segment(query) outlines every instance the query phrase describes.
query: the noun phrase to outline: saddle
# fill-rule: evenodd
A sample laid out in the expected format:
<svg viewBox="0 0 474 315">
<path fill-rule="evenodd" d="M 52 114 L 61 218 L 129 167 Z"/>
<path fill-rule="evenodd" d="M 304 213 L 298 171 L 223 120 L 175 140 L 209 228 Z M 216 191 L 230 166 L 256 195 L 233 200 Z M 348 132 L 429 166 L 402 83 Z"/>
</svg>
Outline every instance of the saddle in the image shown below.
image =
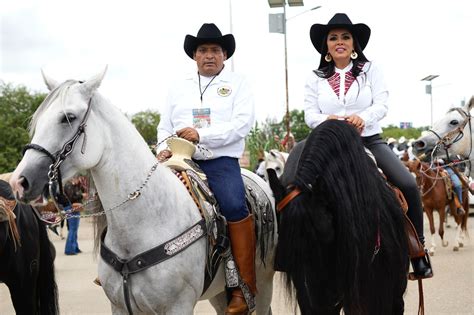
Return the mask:
<svg viewBox="0 0 474 315">
<path fill-rule="evenodd" d="M 250 309 L 254 309 L 255 301 L 246 298 L 254 299 L 251 294 L 245 294 L 248 289 L 241 280 L 230 249 L 230 242 L 227 227 L 227 223 L 225 217 L 220 213 L 220 209 L 218 203 L 208 185 L 206 176 L 197 163 L 192 160 L 192 157 L 195 152 L 196 148 L 194 144 L 182 138 L 171 138 L 167 140 L 167 144 L 172 153 L 172 157 L 161 164 L 170 168 L 187 189 L 198 208 L 207 225 L 209 247 L 208 258 L 206 264 L 206 268 L 205 283 L 203 293 L 206 291 L 214 278 L 221 262 L 224 260 L 226 284 L 228 288 L 235 288 L 240 286 L 243 291 Z M 259 193 L 259 185 L 248 178 L 243 177 L 247 204 L 250 213 L 254 215 L 256 227 L 255 227 L 257 238 L 260 242 L 260 246 L 263 250 L 261 255 L 263 260 L 265 253 L 265 245 L 269 241 L 263 238 L 263 235 L 270 237 L 276 221 L 272 214 L 270 201 L 266 202 L 262 202 L 262 197 Z"/>
</svg>

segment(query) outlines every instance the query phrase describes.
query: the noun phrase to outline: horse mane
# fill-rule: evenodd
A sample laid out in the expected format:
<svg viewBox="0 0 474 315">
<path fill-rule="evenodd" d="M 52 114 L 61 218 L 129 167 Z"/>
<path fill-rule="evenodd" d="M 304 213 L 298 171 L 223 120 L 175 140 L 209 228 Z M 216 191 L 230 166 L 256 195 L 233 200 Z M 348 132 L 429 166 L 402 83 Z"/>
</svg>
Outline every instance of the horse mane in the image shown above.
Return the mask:
<svg viewBox="0 0 474 315">
<path fill-rule="evenodd" d="M 402 231 L 395 231 L 402 223 L 400 207 L 393 193 L 379 172 L 375 164 L 366 153 L 360 136 L 356 129 L 346 122 L 335 120 L 327 120 L 314 129 L 308 137 L 299 162 L 293 184 L 299 187 L 304 192 L 292 201 L 281 214 L 280 238 L 277 251 L 293 254 L 285 256 L 286 285 L 289 296 L 307 294 L 307 300 L 326 301 L 335 305 L 343 298 L 352 302 L 345 312 L 353 314 L 368 313 L 362 301 L 365 294 L 364 282 L 371 277 L 370 267 L 377 235 L 377 227 L 384 229 L 384 233 L 400 236 L 400 243 L 404 240 Z M 307 285 L 302 292 L 291 284 L 303 279 Z M 393 216 L 398 220 L 396 225 L 385 223 L 394 221 Z M 392 244 L 399 250 L 401 244 Z"/>
</svg>

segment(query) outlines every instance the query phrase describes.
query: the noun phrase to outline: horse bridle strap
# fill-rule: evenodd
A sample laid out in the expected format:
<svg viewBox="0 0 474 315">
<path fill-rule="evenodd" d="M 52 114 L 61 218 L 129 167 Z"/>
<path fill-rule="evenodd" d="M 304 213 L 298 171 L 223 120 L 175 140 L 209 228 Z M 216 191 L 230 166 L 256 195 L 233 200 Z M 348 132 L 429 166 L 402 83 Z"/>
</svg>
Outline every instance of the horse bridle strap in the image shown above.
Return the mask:
<svg viewBox="0 0 474 315">
<path fill-rule="evenodd" d="M 302 191 L 296 186 L 277 204 L 277 211 L 280 212 L 287 206 L 290 201 L 291 201 L 296 197 L 301 194 Z"/>
<path fill-rule="evenodd" d="M 61 210 L 57 203 L 53 194 L 53 190 L 52 186 L 54 182 L 57 182 L 59 187 L 59 191 L 61 195 L 64 195 L 63 191 L 61 174 L 60 171 L 60 166 L 64 161 L 72 152 L 74 148 L 76 143 L 82 134 L 84 134 L 84 138 L 81 150 L 81 153 L 84 154 L 86 142 L 86 136 L 85 129 L 87 121 L 91 111 L 92 98 L 91 96 L 88 103 L 86 112 L 83 118 L 74 135 L 67 141 L 66 141 L 62 147 L 62 149 L 53 154 L 39 144 L 30 143 L 25 146 L 22 153 L 24 155 L 27 150 L 32 149 L 43 153 L 49 157 L 53 161 L 49 168 L 48 174 L 49 182 L 49 188 L 50 194 L 55 205 L 58 210 Z"/>
<path fill-rule="evenodd" d="M 84 154 L 86 142 L 86 136 L 85 131 L 86 123 L 91 112 L 91 108 L 92 98 L 90 98 L 85 115 L 84 116 L 74 135 L 70 139 L 64 143 L 61 150 L 60 150 L 54 154 L 52 154 L 46 149 L 40 145 L 31 143 L 26 145 L 23 150 L 23 155 L 29 149 L 33 149 L 41 152 L 47 155 L 51 159 L 53 163 L 50 167 L 50 172 L 54 172 L 50 175 L 55 176 L 57 175 L 57 171 L 64 160 L 70 155 L 74 148 L 76 143 L 81 135 L 84 134 L 84 139 L 83 144 L 80 152 Z M 58 179 L 53 177 L 52 179 Z"/>
<path fill-rule="evenodd" d="M 133 314 L 130 301 L 128 281 L 129 275 L 146 269 L 152 266 L 160 263 L 178 254 L 203 237 L 207 235 L 206 219 L 202 219 L 191 227 L 176 237 L 145 252 L 141 253 L 130 259 L 126 260 L 121 258 L 105 245 L 106 228 L 102 233 L 101 238 L 100 256 L 105 262 L 122 275 L 123 285 L 123 289 L 125 301 L 129 314 Z"/>
</svg>

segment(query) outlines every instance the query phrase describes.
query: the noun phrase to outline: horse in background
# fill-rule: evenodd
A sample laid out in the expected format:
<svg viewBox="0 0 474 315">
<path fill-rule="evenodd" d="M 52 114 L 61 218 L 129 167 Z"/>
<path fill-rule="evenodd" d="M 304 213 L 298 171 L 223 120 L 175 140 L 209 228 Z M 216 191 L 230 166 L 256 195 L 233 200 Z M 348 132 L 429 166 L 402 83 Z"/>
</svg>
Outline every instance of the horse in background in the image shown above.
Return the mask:
<svg viewBox="0 0 474 315">
<path fill-rule="evenodd" d="M 454 156 L 458 155 L 465 159 L 469 160 L 470 177 L 474 179 L 474 168 L 471 167 L 470 163 L 474 158 L 474 147 L 473 136 L 474 130 L 472 124 L 470 112 L 474 106 L 474 95 L 468 103 L 461 107 L 454 107 L 449 110 L 444 117 L 434 123 L 432 128 L 413 143 L 413 153 L 422 160 L 426 157 L 430 157 L 430 161 L 435 161 L 438 157 L 448 161 Z"/>
<path fill-rule="evenodd" d="M 431 236 L 431 244 L 429 249 L 429 253 L 432 257 L 435 253 L 436 249 L 435 233 L 436 233 L 433 214 L 434 210 L 437 210 L 439 215 L 439 222 L 438 233 L 441 239 L 441 243 L 443 247 L 448 246 L 448 242 L 444 238 L 444 229 L 445 219 L 447 215 L 445 207 L 449 206 L 450 211 L 457 225 L 453 248 L 454 252 L 464 245 L 464 238 L 467 234 L 467 222 L 468 214 L 458 215 L 455 203 L 454 194 L 449 200 L 444 177 L 450 181 L 448 173 L 443 176 L 439 169 L 430 167 L 428 163 L 417 160 L 412 160 L 405 163 L 411 173 L 415 174 L 417 184 L 420 190 L 424 209 L 429 221 Z M 467 188 L 463 188 L 462 198 L 464 199 L 461 202 L 464 209 L 469 209 L 468 193 Z"/>
<path fill-rule="evenodd" d="M 0 179 L 0 281 L 6 284 L 9 289 L 14 309 L 17 314 L 59 314 L 57 286 L 55 279 L 54 265 L 55 251 L 49 240 L 45 225 L 37 216 L 31 206 L 17 203 L 10 186 L 6 181 Z"/>
<path fill-rule="evenodd" d="M 381 175 L 372 159 L 367 155 L 359 134 L 354 128 L 345 122 L 328 119 L 312 131 L 305 143 L 299 143 L 290 154 L 282 179 L 283 186 L 274 171 L 268 170 L 270 183 L 278 204 L 280 228 L 275 260 L 276 269 L 284 272 L 289 297 L 296 296 L 302 314 L 339 314 L 342 308 L 345 314 L 404 314 L 403 295 L 407 287 L 408 257 L 408 246 L 402 209 L 394 193 Z M 293 188 L 288 194 L 286 184 L 291 184 Z"/>
<path fill-rule="evenodd" d="M 268 176 L 266 170 L 270 168 L 276 171 L 278 177 L 280 177 L 283 173 L 286 162 L 288 158 L 289 154 L 286 152 L 279 151 L 275 149 L 272 149 L 268 152 L 264 151 L 264 159 L 259 164 L 255 172 L 258 175 L 262 178 L 268 181 Z"/>
<path fill-rule="evenodd" d="M 98 276 L 103 289 L 111 303 L 111 313 L 116 314 L 191 314 L 198 300 L 208 299 L 219 314 L 227 307 L 225 285 L 224 264 L 220 264 L 218 275 L 204 293 L 208 253 L 208 237 L 215 232 L 212 227 L 208 230 L 196 204 L 188 191 L 176 174 L 169 168 L 159 163 L 138 131 L 124 115 L 97 91 L 105 74 L 106 70 L 84 82 L 70 80 L 60 84 L 43 74 L 46 84 L 51 91 L 35 113 L 31 124 L 33 132 L 32 141 L 10 180 L 18 198 L 25 202 L 36 200 L 49 180 L 48 173 L 51 164 L 58 165 L 64 181 L 80 172 L 89 170 L 104 211 L 107 227 L 101 237 L 101 254 L 98 264 Z M 277 228 L 273 206 L 274 201 L 270 188 L 255 174 L 242 174 L 261 184 L 252 186 L 252 194 L 257 197 L 256 207 L 268 207 L 267 217 L 258 219 L 260 226 L 255 256 L 258 294 L 256 298 L 256 313 L 260 315 L 271 314 L 271 305 L 274 272 L 272 263 L 277 232 Z M 156 254 L 151 258 L 150 251 Z"/>
</svg>

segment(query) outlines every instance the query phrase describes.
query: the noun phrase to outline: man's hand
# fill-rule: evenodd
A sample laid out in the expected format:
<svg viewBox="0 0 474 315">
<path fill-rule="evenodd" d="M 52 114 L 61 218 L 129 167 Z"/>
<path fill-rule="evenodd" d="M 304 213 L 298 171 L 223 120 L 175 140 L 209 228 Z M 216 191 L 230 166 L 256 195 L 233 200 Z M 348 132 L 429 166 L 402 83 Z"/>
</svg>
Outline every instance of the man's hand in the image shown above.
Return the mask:
<svg viewBox="0 0 474 315">
<path fill-rule="evenodd" d="M 183 138 L 193 143 L 198 143 L 199 141 L 199 135 L 196 129 L 190 127 L 186 127 L 177 131 L 176 134 L 179 136 L 177 137 Z"/>
<path fill-rule="evenodd" d="M 159 162 L 161 163 L 165 161 L 171 157 L 172 156 L 172 152 L 169 150 L 166 149 L 159 152 L 156 157 Z"/>
</svg>

